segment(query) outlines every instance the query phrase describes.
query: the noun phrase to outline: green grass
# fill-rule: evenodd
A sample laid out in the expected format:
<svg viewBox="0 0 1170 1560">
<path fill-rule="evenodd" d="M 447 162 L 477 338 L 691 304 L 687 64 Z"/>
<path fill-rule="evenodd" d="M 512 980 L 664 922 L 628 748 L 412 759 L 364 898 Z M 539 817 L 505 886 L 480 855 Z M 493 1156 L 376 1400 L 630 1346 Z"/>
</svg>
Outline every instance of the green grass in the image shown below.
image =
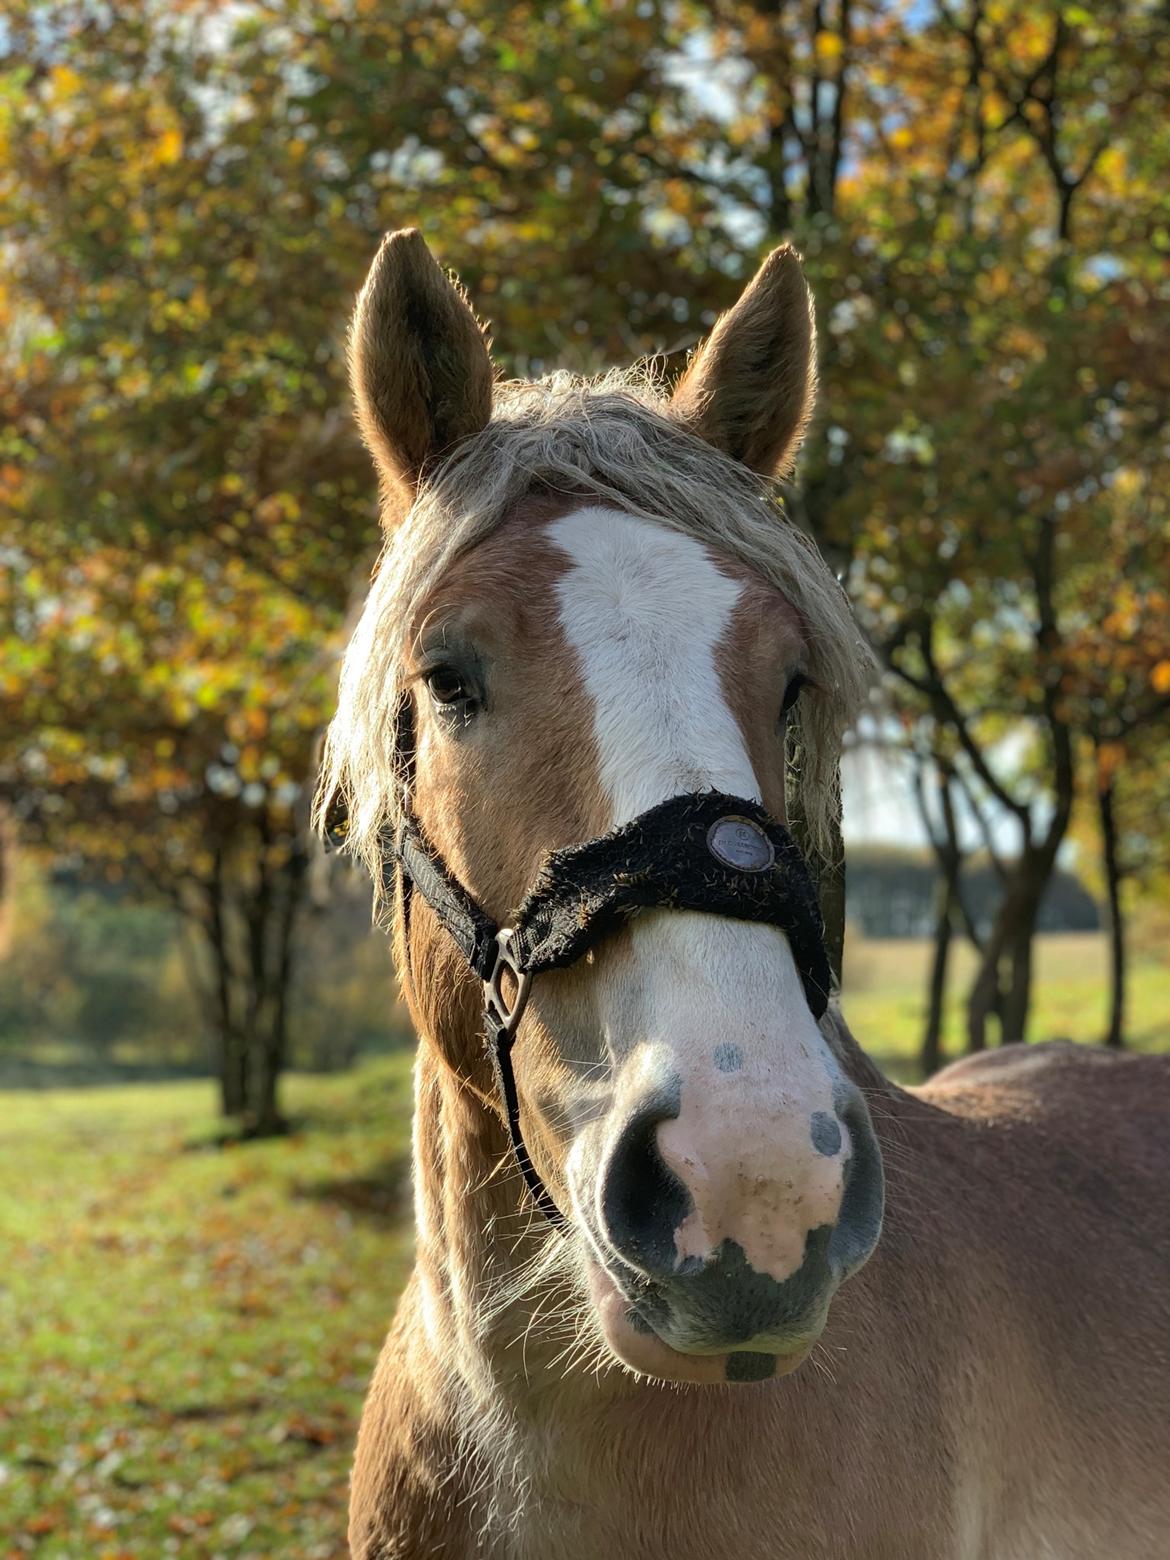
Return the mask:
<svg viewBox="0 0 1170 1560">
<path fill-rule="evenodd" d="M 932 948 L 926 940 L 870 940 L 855 936 L 846 943 L 842 1008 L 856 1037 L 893 1076 L 912 1081 L 917 1077 L 917 1053 L 926 1011 L 926 984 Z M 1098 1043 L 1107 1027 L 1107 941 L 1101 933 L 1044 935 L 1036 939 L 1034 1000 L 1028 1039 L 1063 1038 Z M 1130 975 L 1127 1020 L 1127 1044 L 1138 1050 L 1170 1049 L 1170 963 L 1145 956 L 1135 959 Z M 965 1041 L 964 998 L 975 972 L 975 958 L 966 940 L 954 944 L 944 1042 L 949 1058 L 961 1054 Z"/>
<path fill-rule="evenodd" d="M 286 1105 L 304 1128 L 281 1142 L 208 1148 L 215 1096 L 207 1083 L 152 1084 L 0 1094 L 0 1555 L 102 1560 L 171 1555 L 342 1560 L 348 1465 L 361 1399 L 409 1260 L 409 1056 L 402 1055 L 340 1079 L 290 1078 Z"/>
<path fill-rule="evenodd" d="M 285 1098 L 300 1130 L 281 1142 L 215 1147 L 214 1088 L 204 1081 L 0 1093 L 0 1560 L 155 1560 L 159 1557 L 343 1560 L 347 1473 L 361 1400 L 410 1258 L 408 1184 L 409 1056 L 403 1053 L 338 1078 L 291 1077 Z M 848 949 L 845 1010 L 860 1039 L 894 1072 L 913 1077 L 929 951 L 925 943 L 856 942 Z M 1034 1035 L 1096 1039 L 1105 1021 L 1104 944 L 1098 936 L 1041 939 Z M 1170 966 L 1145 961 L 1134 970 L 1131 1035 L 1144 1048 L 1170 1044 Z M 962 1038 L 957 996 L 949 1029 L 952 1048 Z M 970 978 L 970 959 L 959 952 L 958 989 Z"/>
</svg>

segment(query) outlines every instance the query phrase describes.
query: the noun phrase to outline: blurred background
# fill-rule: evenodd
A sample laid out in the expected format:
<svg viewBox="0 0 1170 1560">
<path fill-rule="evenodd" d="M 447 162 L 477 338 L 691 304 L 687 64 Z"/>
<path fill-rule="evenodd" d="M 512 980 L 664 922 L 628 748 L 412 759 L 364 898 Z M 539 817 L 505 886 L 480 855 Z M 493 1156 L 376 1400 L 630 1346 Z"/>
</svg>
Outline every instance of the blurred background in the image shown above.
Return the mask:
<svg viewBox="0 0 1170 1560">
<path fill-rule="evenodd" d="M 845 758 L 845 1015 L 879 1062 L 909 1082 L 973 1047 L 1057 1037 L 1143 1049 L 1170 1047 L 1170 10 L 1152 0 L 1086 6 L 1001 0 L 834 0 L 442 5 L 365 0 L 12 0 L 0 20 L 0 1346 L 0 1555 L 342 1557 L 348 1456 L 364 1385 L 409 1261 L 409 1034 L 363 881 L 319 855 L 305 828 L 316 740 L 331 711 L 338 651 L 378 551 L 375 481 L 348 417 L 343 338 L 354 293 L 385 229 L 414 224 L 468 286 L 508 371 L 587 370 L 653 353 L 673 373 L 777 240 L 799 245 L 817 298 L 823 394 L 789 508 L 843 575 L 885 674 Z"/>
</svg>

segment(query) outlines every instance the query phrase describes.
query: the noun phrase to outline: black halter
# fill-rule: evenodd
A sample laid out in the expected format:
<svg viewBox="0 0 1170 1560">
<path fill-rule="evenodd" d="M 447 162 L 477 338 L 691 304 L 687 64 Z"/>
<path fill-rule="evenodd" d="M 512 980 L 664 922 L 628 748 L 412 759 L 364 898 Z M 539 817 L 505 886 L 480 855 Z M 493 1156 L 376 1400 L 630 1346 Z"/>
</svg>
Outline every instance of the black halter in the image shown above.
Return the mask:
<svg viewBox="0 0 1170 1560">
<path fill-rule="evenodd" d="M 412 885 L 440 920 L 483 985 L 488 1050 L 508 1127 L 514 1157 L 536 1206 L 555 1227 L 563 1230 L 568 1222 L 541 1179 L 524 1142 L 511 1052 L 533 978 L 544 971 L 571 966 L 610 931 L 642 909 L 692 910 L 776 926 L 786 933 L 813 1017 L 821 1019 L 827 1007 L 831 977 L 817 895 L 807 864 L 791 835 L 756 802 L 712 791 L 679 795 L 652 808 L 608 834 L 549 854 L 533 887 L 508 926 L 500 927 L 485 913 L 425 839 L 409 809 L 396 836 L 383 844 L 383 871 L 388 887 L 399 878 L 407 917 Z M 334 843 L 345 837 L 344 819 L 332 816 L 325 827 Z M 511 976 L 511 995 L 503 987 L 505 973 Z"/>
</svg>

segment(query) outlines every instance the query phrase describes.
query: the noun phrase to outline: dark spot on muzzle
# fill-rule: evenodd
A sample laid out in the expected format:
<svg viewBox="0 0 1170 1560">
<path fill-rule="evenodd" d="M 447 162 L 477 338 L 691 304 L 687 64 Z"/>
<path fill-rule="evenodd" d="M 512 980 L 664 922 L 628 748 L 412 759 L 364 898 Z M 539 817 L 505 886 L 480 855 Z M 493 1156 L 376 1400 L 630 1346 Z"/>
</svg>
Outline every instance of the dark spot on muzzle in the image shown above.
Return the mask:
<svg viewBox="0 0 1170 1560">
<path fill-rule="evenodd" d="M 722 1043 L 716 1047 L 713 1056 L 714 1064 L 719 1072 L 727 1074 L 739 1071 L 743 1064 L 743 1055 L 741 1050 L 737 1045 L 730 1043 Z"/>
<path fill-rule="evenodd" d="M 818 1111 L 812 1114 L 810 1122 L 810 1133 L 813 1146 L 820 1154 L 830 1157 L 836 1155 L 841 1148 L 842 1136 L 840 1125 L 835 1115 L 825 1111 Z"/>
<path fill-rule="evenodd" d="M 727 1360 L 725 1375 L 728 1382 L 740 1383 L 757 1382 L 771 1378 L 775 1374 L 777 1361 L 775 1355 L 764 1353 L 745 1351 L 730 1354 Z"/>
</svg>

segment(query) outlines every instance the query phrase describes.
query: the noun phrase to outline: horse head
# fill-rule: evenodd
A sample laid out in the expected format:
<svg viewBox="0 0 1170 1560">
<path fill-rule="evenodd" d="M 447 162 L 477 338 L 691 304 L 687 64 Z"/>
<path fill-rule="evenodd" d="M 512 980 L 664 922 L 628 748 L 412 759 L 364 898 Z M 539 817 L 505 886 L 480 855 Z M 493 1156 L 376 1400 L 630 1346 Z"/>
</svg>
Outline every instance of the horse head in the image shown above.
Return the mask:
<svg viewBox="0 0 1170 1560">
<path fill-rule="evenodd" d="M 378 873 L 407 819 L 422 865 L 397 874 L 398 955 L 417 1028 L 496 1145 L 503 1202 L 529 1208 L 500 1144 L 509 1103 L 483 1044 L 482 984 L 490 972 L 454 937 L 445 881 L 488 926 L 509 926 L 554 863 L 589 841 L 625 906 L 643 872 L 638 824 L 673 798 L 731 799 L 685 856 L 686 907 L 660 886 L 636 912 L 597 920 L 575 957 L 519 985 L 506 970 L 497 998 L 510 1011 L 506 1061 L 526 1172 L 559 1218 L 532 1238 L 560 1245 L 561 1273 L 611 1356 L 648 1377 L 695 1383 L 754 1380 L 796 1367 L 822 1331 L 835 1290 L 874 1250 L 883 1217 L 882 1163 L 863 1094 L 821 1022 L 808 960 L 781 915 L 704 909 L 704 879 L 778 872 L 792 772 L 811 839 L 831 808 L 839 739 L 864 690 L 869 663 L 836 579 L 776 501 L 774 477 L 789 473 L 815 396 L 814 315 L 797 255 L 774 251 L 668 397 L 647 377 L 500 383 L 471 307 L 412 231 L 385 242 L 359 299 L 351 337 L 351 372 L 360 425 L 383 479 L 387 547 L 346 659 L 321 794 L 345 797 L 349 843 Z M 451 1196 L 428 1220 L 423 1196 L 422 1240 L 459 1215 Z M 572 932 L 572 872 L 554 907 Z"/>
</svg>

